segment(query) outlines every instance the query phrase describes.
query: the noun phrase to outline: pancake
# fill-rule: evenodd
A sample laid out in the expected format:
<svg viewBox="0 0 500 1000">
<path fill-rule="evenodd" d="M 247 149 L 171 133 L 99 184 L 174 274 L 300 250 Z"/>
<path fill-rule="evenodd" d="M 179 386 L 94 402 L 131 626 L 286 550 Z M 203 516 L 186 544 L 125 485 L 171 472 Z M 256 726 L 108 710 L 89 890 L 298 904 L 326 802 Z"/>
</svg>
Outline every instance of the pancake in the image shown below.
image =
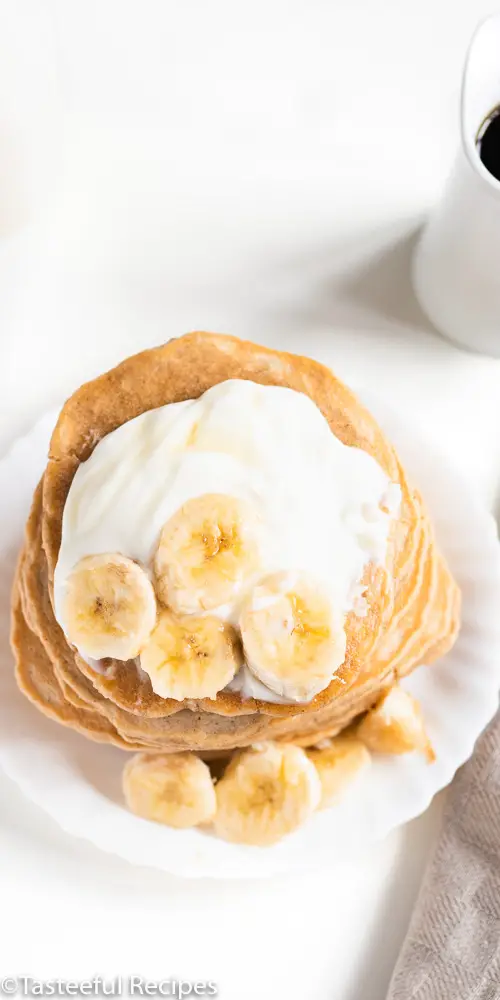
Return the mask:
<svg viewBox="0 0 500 1000">
<path fill-rule="evenodd" d="M 265 739 L 295 739 L 305 744 L 340 731 L 375 702 L 386 687 L 422 662 L 430 663 L 452 646 L 459 627 L 460 593 L 435 543 L 432 527 L 420 494 L 409 485 L 396 453 L 377 424 L 352 393 L 328 369 L 309 359 L 273 351 L 234 338 L 196 332 L 135 356 L 76 391 L 63 407 L 51 440 L 48 463 L 34 498 L 13 595 L 14 615 L 13 643 L 19 687 L 45 712 L 86 734 L 130 749 L 159 750 L 193 749 L 210 755 Z M 400 485 L 402 501 L 398 515 L 393 518 L 384 566 L 368 563 L 364 577 L 366 613 L 362 618 L 351 612 L 345 622 L 347 645 L 345 660 L 329 685 L 307 704 L 280 704 L 254 699 L 243 699 L 238 692 L 221 691 L 216 698 L 181 702 L 159 697 L 135 661 L 109 660 L 98 670 L 84 661 L 67 641 L 54 615 L 52 600 L 53 577 L 59 551 L 64 506 L 75 472 L 102 439 L 125 422 L 153 408 L 199 396 L 210 387 L 228 379 L 249 379 L 264 385 L 286 386 L 309 396 L 325 416 L 332 432 L 346 445 L 359 448 L 374 457 L 392 482 Z"/>
</svg>

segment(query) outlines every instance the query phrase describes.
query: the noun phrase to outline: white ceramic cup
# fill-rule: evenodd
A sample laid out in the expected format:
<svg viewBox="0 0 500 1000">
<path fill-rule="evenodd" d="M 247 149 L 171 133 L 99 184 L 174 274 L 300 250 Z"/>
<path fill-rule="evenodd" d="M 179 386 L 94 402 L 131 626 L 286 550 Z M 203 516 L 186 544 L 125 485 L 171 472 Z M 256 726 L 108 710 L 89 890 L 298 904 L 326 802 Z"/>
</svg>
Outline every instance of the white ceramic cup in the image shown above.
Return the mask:
<svg viewBox="0 0 500 1000">
<path fill-rule="evenodd" d="M 482 165 L 477 147 L 477 132 L 490 113 L 500 105 L 500 13 L 490 17 L 480 24 L 471 42 L 464 71 L 461 106 L 461 145 L 443 195 L 428 222 L 415 252 L 413 263 L 413 282 L 416 295 L 423 309 L 437 329 L 451 339 L 472 350 L 500 357 L 500 182 Z"/>
</svg>

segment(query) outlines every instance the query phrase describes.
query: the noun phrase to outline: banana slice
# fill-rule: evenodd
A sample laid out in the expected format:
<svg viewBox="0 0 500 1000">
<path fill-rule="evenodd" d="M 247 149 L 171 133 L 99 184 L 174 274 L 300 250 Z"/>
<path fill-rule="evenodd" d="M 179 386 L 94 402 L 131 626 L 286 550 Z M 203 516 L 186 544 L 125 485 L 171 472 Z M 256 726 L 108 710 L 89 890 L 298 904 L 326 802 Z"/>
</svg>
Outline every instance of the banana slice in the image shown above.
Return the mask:
<svg viewBox="0 0 500 1000">
<path fill-rule="evenodd" d="M 193 753 L 182 753 L 155 755 L 140 753 L 134 756 L 126 765 L 123 774 L 123 789 L 128 808 L 137 815 L 175 828 L 189 828 L 211 820 L 216 811 L 216 795 L 208 766 Z"/>
<path fill-rule="evenodd" d="M 417 700 L 399 686 L 395 684 L 378 702 L 372 710 L 368 712 L 357 728 L 357 735 L 371 751 L 389 754 L 402 754 L 417 750 L 423 751 L 429 762 L 435 761 L 435 754 L 425 729 L 421 708 Z"/>
<path fill-rule="evenodd" d="M 70 642 L 82 652 L 96 659 L 111 657 L 124 661 L 136 657 L 154 627 L 156 619 L 156 600 L 153 587 L 145 571 L 131 559 L 116 552 L 85 557 L 78 562 L 68 577 L 63 602 L 63 617 L 65 624 L 65 632 Z"/>
<path fill-rule="evenodd" d="M 327 686 L 345 658 L 346 638 L 341 617 L 336 616 L 330 600 L 317 583 L 304 575 L 285 573 L 277 573 L 267 577 L 253 589 L 242 611 L 240 626 L 246 659 L 251 672 L 273 692 L 291 701 L 306 702 Z"/>
<path fill-rule="evenodd" d="M 258 569 L 259 560 L 258 529 L 257 517 L 252 507 L 241 499 L 221 494 L 205 494 L 187 501 L 170 519 L 163 528 L 154 564 L 158 597 L 163 603 L 179 613 L 194 613 L 215 608 L 234 600 L 243 581 Z"/>
<path fill-rule="evenodd" d="M 176 616 L 165 609 L 160 615 L 156 626 L 148 642 L 141 652 L 140 665 L 150 678 L 153 689 L 160 697 L 179 700 L 190 699 L 212 698 L 232 680 L 242 661 L 241 650 L 236 633 L 231 627 L 213 616 Z"/>
<path fill-rule="evenodd" d="M 311 814 L 320 800 L 321 788 L 317 772 L 303 750 L 292 745 L 268 743 L 239 753 L 234 757 L 216 786 L 217 810 L 214 821 L 215 830 L 218 835 L 229 841 L 261 846 L 274 844 L 287 834 L 298 828 Z"/>
<path fill-rule="evenodd" d="M 371 759 L 368 749 L 360 740 L 350 737 L 339 736 L 330 740 L 328 746 L 308 750 L 307 755 L 316 768 L 320 779 L 322 792 L 320 804 L 321 809 L 337 803 L 351 785 L 369 765 Z"/>
</svg>

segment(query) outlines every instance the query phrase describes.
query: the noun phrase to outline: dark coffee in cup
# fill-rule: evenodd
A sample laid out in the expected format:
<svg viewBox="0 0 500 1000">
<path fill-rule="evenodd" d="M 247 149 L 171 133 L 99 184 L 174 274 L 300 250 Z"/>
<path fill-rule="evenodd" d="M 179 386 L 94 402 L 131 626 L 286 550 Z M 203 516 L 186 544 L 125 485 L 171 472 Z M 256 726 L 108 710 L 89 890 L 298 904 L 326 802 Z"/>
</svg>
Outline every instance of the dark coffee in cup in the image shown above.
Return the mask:
<svg viewBox="0 0 500 1000">
<path fill-rule="evenodd" d="M 479 129 L 476 140 L 476 144 L 481 161 L 485 167 L 493 177 L 500 181 L 500 107 L 497 107 L 485 120 Z"/>
</svg>

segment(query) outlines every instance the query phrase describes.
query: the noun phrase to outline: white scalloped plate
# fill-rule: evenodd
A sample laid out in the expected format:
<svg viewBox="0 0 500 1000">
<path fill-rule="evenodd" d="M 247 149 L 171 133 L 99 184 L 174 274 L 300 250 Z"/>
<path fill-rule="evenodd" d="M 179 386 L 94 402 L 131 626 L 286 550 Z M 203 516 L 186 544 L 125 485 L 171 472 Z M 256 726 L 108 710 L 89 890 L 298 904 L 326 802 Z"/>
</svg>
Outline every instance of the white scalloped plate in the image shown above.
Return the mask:
<svg viewBox="0 0 500 1000">
<path fill-rule="evenodd" d="M 496 710 L 500 683 L 500 550 L 494 521 L 471 493 L 466 483 L 428 441 L 424 441 L 399 414 L 365 391 L 363 397 L 399 451 L 412 477 L 424 494 L 435 523 L 438 539 L 463 590 L 463 628 L 453 652 L 431 668 L 419 668 L 405 683 L 420 700 L 438 760 L 430 766 L 419 755 L 375 758 L 370 770 L 339 806 L 316 814 L 302 829 L 272 848 L 260 849 L 231 845 L 201 831 L 175 831 L 134 817 L 123 806 L 120 783 L 121 769 L 128 755 L 117 749 L 96 744 L 44 717 L 19 693 L 14 682 L 12 657 L 8 644 L 9 594 L 13 570 L 34 485 L 43 471 L 50 431 L 56 419 L 54 412 L 39 422 L 26 437 L 19 440 L 0 464 L 0 762 L 8 776 L 16 782 L 25 795 L 51 815 L 65 831 L 135 864 L 145 865 L 188 877 L 251 878 L 333 864 L 339 850 L 358 850 L 424 811 L 437 791 L 443 788 L 472 751 L 475 741 Z"/>
</svg>

